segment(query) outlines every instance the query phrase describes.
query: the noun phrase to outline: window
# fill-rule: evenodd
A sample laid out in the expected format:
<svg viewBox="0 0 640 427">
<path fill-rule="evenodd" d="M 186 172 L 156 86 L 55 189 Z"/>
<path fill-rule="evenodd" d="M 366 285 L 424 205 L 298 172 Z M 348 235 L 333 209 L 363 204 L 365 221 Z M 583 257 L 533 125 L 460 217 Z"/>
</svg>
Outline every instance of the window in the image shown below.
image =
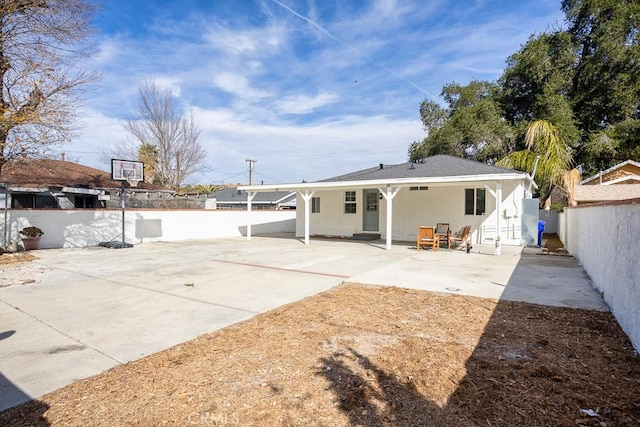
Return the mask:
<svg viewBox="0 0 640 427">
<path fill-rule="evenodd" d="M 47 208 L 59 208 L 57 201 L 54 197 L 46 195 L 22 194 L 12 194 L 12 208 L 20 209 L 23 208 L 27 209 L 28 208 L 44 209 Z"/>
<path fill-rule="evenodd" d="M 354 191 L 346 191 L 345 194 L 345 213 L 349 213 L 348 214 L 352 213 L 356 214 L 356 192 Z"/>
<path fill-rule="evenodd" d="M 409 188 L 409 191 L 424 191 L 428 190 L 429 187 L 427 186 L 413 186 Z"/>
<path fill-rule="evenodd" d="M 311 213 L 320 213 L 320 198 L 318 197 L 312 197 L 311 202 Z"/>
<path fill-rule="evenodd" d="M 76 195 L 75 197 L 74 195 L 74 204 L 75 208 L 91 208 L 91 209 L 95 208 L 95 204 L 96 198 L 95 196 L 80 196 Z"/>
<path fill-rule="evenodd" d="M 35 195 L 31 194 L 13 194 L 11 198 L 12 208 L 35 208 Z"/>
<path fill-rule="evenodd" d="M 481 215 L 485 213 L 485 201 L 486 189 L 477 188 L 475 189 L 465 189 L 465 215 Z"/>
</svg>

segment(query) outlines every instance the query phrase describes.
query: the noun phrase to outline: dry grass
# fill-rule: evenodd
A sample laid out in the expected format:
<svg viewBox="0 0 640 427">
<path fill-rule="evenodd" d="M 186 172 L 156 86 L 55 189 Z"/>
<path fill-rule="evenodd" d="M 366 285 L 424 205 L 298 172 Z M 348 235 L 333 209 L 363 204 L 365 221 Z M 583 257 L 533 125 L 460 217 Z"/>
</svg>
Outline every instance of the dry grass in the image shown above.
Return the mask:
<svg viewBox="0 0 640 427">
<path fill-rule="evenodd" d="M 0 265 L 13 266 L 20 263 L 24 263 L 32 261 L 38 258 L 27 252 L 19 252 L 17 253 L 4 253 L 0 255 Z"/>
<path fill-rule="evenodd" d="M 640 360 L 610 313 L 542 306 L 394 288 L 347 284 L 153 355 L 72 384 L 22 406 L 0 413 L 0 425 L 121 426 L 197 425 L 288 426 L 568 426 L 585 425 L 640 426 Z M 598 411 L 600 417 L 581 415 L 580 408 Z"/>
</svg>

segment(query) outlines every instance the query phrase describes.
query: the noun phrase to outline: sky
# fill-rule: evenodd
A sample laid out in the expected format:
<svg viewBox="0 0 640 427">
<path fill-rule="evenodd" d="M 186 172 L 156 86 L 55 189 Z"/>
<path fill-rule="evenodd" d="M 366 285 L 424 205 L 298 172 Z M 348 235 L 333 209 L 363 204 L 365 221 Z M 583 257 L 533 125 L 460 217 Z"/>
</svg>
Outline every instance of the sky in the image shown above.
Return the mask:
<svg viewBox="0 0 640 427">
<path fill-rule="evenodd" d="M 137 101 L 140 84 L 150 81 L 172 91 L 185 115 L 192 113 L 201 131 L 199 142 L 207 154 L 204 171 L 188 178 L 190 183 L 211 184 L 249 183 L 249 159 L 253 160 L 252 184 L 294 183 L 324 179 L 378 165 L 406 162 L 409 145 L 426 137 L 421 125 L 418 105 L 427 98 L 443 104 L 440 95 L 443 85 L 454 82 L 465 85 L 473 79 L 494 81 L 502 74 L 507 57 L 517 51 L 531 35 L 563 27 L 560 0 L 105 0 L 95 19 L 98 52 L 86 65 L 103 73 L 81 108 L 82 127 L 64 149 L 67 159 L 108 171 L 110 167 L 104 156 L 129 137 L 122 122 L 131 115 Z"/>
</svg>

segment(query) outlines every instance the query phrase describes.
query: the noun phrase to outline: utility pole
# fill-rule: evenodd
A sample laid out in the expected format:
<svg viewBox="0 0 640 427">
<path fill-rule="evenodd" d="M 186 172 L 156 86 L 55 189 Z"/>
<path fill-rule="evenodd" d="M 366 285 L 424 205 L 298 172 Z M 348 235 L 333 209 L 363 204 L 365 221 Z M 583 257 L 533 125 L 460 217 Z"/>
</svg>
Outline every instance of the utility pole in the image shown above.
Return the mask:
<svg viewBox="0 0 640 427">
<path fill-rule="evenodd" d="M 250 163 L 249 164 L 249 185 L 252 185 L 252 173 L 254 168 L 254 164 L 258 161 L 255 159 L 248 159 L 247 157 L 246 162 Z"/>
</svg>

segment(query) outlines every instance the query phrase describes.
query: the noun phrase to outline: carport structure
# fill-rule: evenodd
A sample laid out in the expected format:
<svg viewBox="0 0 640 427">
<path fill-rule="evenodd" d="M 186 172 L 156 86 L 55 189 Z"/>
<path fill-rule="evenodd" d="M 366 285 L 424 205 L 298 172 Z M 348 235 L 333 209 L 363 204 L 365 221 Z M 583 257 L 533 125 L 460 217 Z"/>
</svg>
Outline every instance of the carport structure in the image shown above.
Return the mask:
<svg viewBox="0 0 640 427">
<path fill-rule="evenodd" d="M 305 244 L 309 244 L 310 234 L 349 237 L 361 233 L 378 233 L 385 238 L 387 250 L 391 248 L 393 240 L 409 241 L 415 239 L 415 232 L 419 226 L 445 222 L 454 230 L 464 225 L 471 225 L 474 241 L 481 243 L 493 242 L 499 255 L 501 243 L 520 245 L 523 237 L 521 222 L 525 204 L 522 200 L 531 199 L 531 188 L 538 188 L 528 173 L 500 168 L 469 160 L 446 155 L 436 155 L 417 162 L 379 166 L 316 182 L 289 184 L 242 186 L 238 188 L 247 191 L 248 224 L 247 239 L 251 239 L 251 202 L 258 192 L 289 190 L 297 193 L 296 237 L 304 237 Z M 380 224 L 379 217 L 383 213 L 385 217 L 384 225 Z"/>
</svg>

